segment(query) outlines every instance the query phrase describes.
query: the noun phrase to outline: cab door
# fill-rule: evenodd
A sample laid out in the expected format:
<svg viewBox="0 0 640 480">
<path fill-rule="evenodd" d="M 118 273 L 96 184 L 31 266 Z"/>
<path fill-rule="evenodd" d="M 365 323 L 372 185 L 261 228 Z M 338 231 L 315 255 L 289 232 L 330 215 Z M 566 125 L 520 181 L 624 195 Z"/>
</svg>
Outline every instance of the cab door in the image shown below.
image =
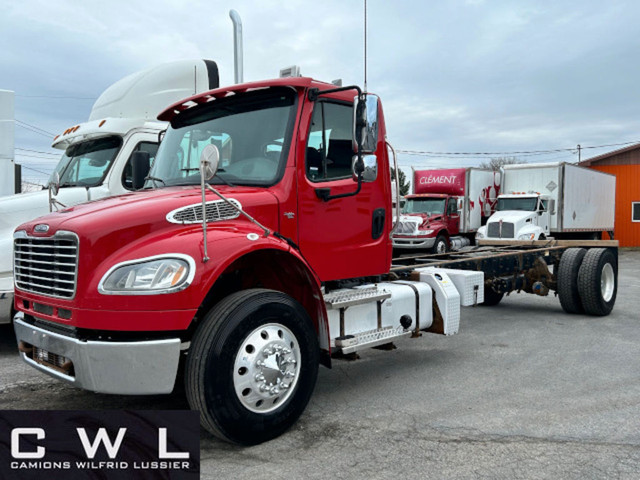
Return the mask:
<svg viewBox="0 0 640 480">
<path fill-rule="evenodd" d="M 460 213 L 458 209 L 458 198 L 454 197 L 449 197 L 447 200 L 447 211 L 446 209 L 447 217 L 447 228 L 450 236 L 459 234 L 460 230 Z"/>
<path fill-rule="evenodd" d="M 388 272 L 391 259 L 391 242 L 389 236 L 391 225 L 391 185 L 386 152 L 382 139 L 384 132 L 380 132 L 377 149 L 378 175 L 374 182 L 362 184 L 361 191 L 356 195 L 324 201 L 320 198 L 321 192 L 329 190 L 331 196 L 356 191 L 357 184 L 352 177 L 352 163 L 353 157 L 352 138 L 353 104 L 326 99 L 321 99 L 306 105 L 313 108 L 307 111 L 300 123 L 299 137 L 308 140 L 298 144 L 298 241 L 301 252 L 322 281 L 378 275 Z"/>
</svg>

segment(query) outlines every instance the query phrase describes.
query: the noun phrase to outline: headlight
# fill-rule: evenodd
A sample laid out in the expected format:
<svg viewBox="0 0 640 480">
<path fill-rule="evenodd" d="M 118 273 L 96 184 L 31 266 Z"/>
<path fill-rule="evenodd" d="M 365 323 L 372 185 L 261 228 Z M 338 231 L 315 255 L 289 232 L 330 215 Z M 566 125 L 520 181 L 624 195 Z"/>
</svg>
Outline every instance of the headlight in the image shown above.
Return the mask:
<svg viewBox="0 0 640 480">
<path fill-rule="evenodd" d="M 518 236 L 518 240 L 534 240 L 535 238 L 535 233 L 530 233 L 532 234 L 522 234 Z"/>
<path fill-rule="evenodd" d="M 176 292 L 187 288 L 195 276 L 195 263 L 191 257 L 179 254 L 175 254 L 165 257 L 152 257 L 121 263 L 110 269 L 101 281 L 98 287 L 99 292 L 104 294 L 137 295 L 163 294 Z"/>
<path fill-rule="evenodd" d="M 484 233 L 483 235 L 480 231 L 476 232 L 475 238 L 478 239 L 483 239 L 484 237 Z"/>
<path fill-rule="evenodd" d="M 418 231 L 418 235 L 429 235 L 433 233 L 434 231 L 433 229 L 430 229 L 426 230 L 420 230 Z"/>
</svg>

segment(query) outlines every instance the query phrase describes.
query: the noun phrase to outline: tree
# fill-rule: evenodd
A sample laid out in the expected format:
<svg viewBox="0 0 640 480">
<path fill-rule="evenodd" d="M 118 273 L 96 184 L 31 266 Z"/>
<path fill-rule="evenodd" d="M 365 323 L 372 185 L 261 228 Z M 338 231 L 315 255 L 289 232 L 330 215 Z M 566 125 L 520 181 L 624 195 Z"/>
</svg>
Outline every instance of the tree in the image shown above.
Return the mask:
<svg viewBox="0 0 640 480">
<path fill-rule="evenodd" d="M 499 157 L 491 158 L 489 162 L 483 162 L 479 164 L 479 167 L 482 168 L 490 169 L 494 171 L 498 171 L 502 167 L 506 165 L 519 164 L 526 163 L 513 155 L 512 157 Z"/>
<path fill-rule="evenodd" d="M 410 185 L 407 181 L 405 173 L 399 168 L 399 177 L 398 177 L 400 192 L 400 196 L 403 197 L 409 194 Z M 394 183 L 395 181 L 395 170 L 393 167 L 391 170 L 391 178 Z"/>
</svg>

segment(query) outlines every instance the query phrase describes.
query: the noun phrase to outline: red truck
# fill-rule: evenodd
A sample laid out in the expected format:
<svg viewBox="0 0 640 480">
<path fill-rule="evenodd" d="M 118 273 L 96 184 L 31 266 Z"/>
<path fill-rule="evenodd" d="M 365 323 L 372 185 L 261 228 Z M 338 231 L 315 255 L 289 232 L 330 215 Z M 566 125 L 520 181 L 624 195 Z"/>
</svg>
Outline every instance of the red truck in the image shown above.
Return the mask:
<svg viewBox="0 0 640 480">
<path fill-rule="evenodd" d="M 595 242 L 587 249 L 555 244 L 516 243 L 493 251 L 486 246 L 476 257 L 467 254 L 414 262 L 410 259 L 392 260 L 391 178 L 385 122 L 379 99 L 354 87 L 340 87 L 306 78 L 285 78 L 220 88 L 189 98 L 166 109 L 158 119 L 171 122 L 149 173 L 143 151 L 134 162 L 134 185 L 145 185 L 137 192 L 64 209 L 19 226 L 14 235 L 15 329 L 20 355 L 30 366 L 69 384 L 92 391 L 128 395 L 169 393 L 183 380 L 190 407 L 200 410 L 203 427 L 231 443 L 254 444 L 276 437 L 294 423 L 306 407 L 316 381 L 319 363 L 330 368 L 334 356 L 349 357 L 365 348 L 382 345 L 426 331 L 448 335 L 458 330 L 460 308 L 516 290 L 543 295 L 554 289 L 578 311 L 605 316 L 613 308 L 617 283 L 617 243 Z"/>
<path fill-rule="evenodd" d="M 497 198 L 500 192 L 500 173 L 480 168 L 458 168 L 452 169 L 415 170 L 412 183 L 414 194 L 406 196 L 399 223 L 393 234 L 393 247 L 398 250 L 430 250 L 434 253 L 444 253 L 450 250 L 456 250 L 474 243 L 475 233 L 494 212 Z"/>
</svg>

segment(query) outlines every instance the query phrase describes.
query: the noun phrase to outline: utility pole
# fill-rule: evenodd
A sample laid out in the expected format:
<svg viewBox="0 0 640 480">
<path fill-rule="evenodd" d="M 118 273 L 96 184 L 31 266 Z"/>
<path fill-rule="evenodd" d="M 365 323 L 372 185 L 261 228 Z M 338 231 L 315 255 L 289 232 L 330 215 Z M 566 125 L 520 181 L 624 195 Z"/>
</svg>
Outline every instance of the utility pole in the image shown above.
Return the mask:
<svg viewBox="0 0 640 480">
<path fill-rule="evenodd" d="M 15 183 L 14 144 L 14 129 L 15 125 L 14 114 L 14 91 L 0 90 L 0 196 L 11 195 L 16 192 Z"/>
<path fill-rule="evenodd" d="M 581 145 L 579 144 L 577 145 L 578 155 L 578 163 L 582 162 L 581 161 Z"/>
</svg>

